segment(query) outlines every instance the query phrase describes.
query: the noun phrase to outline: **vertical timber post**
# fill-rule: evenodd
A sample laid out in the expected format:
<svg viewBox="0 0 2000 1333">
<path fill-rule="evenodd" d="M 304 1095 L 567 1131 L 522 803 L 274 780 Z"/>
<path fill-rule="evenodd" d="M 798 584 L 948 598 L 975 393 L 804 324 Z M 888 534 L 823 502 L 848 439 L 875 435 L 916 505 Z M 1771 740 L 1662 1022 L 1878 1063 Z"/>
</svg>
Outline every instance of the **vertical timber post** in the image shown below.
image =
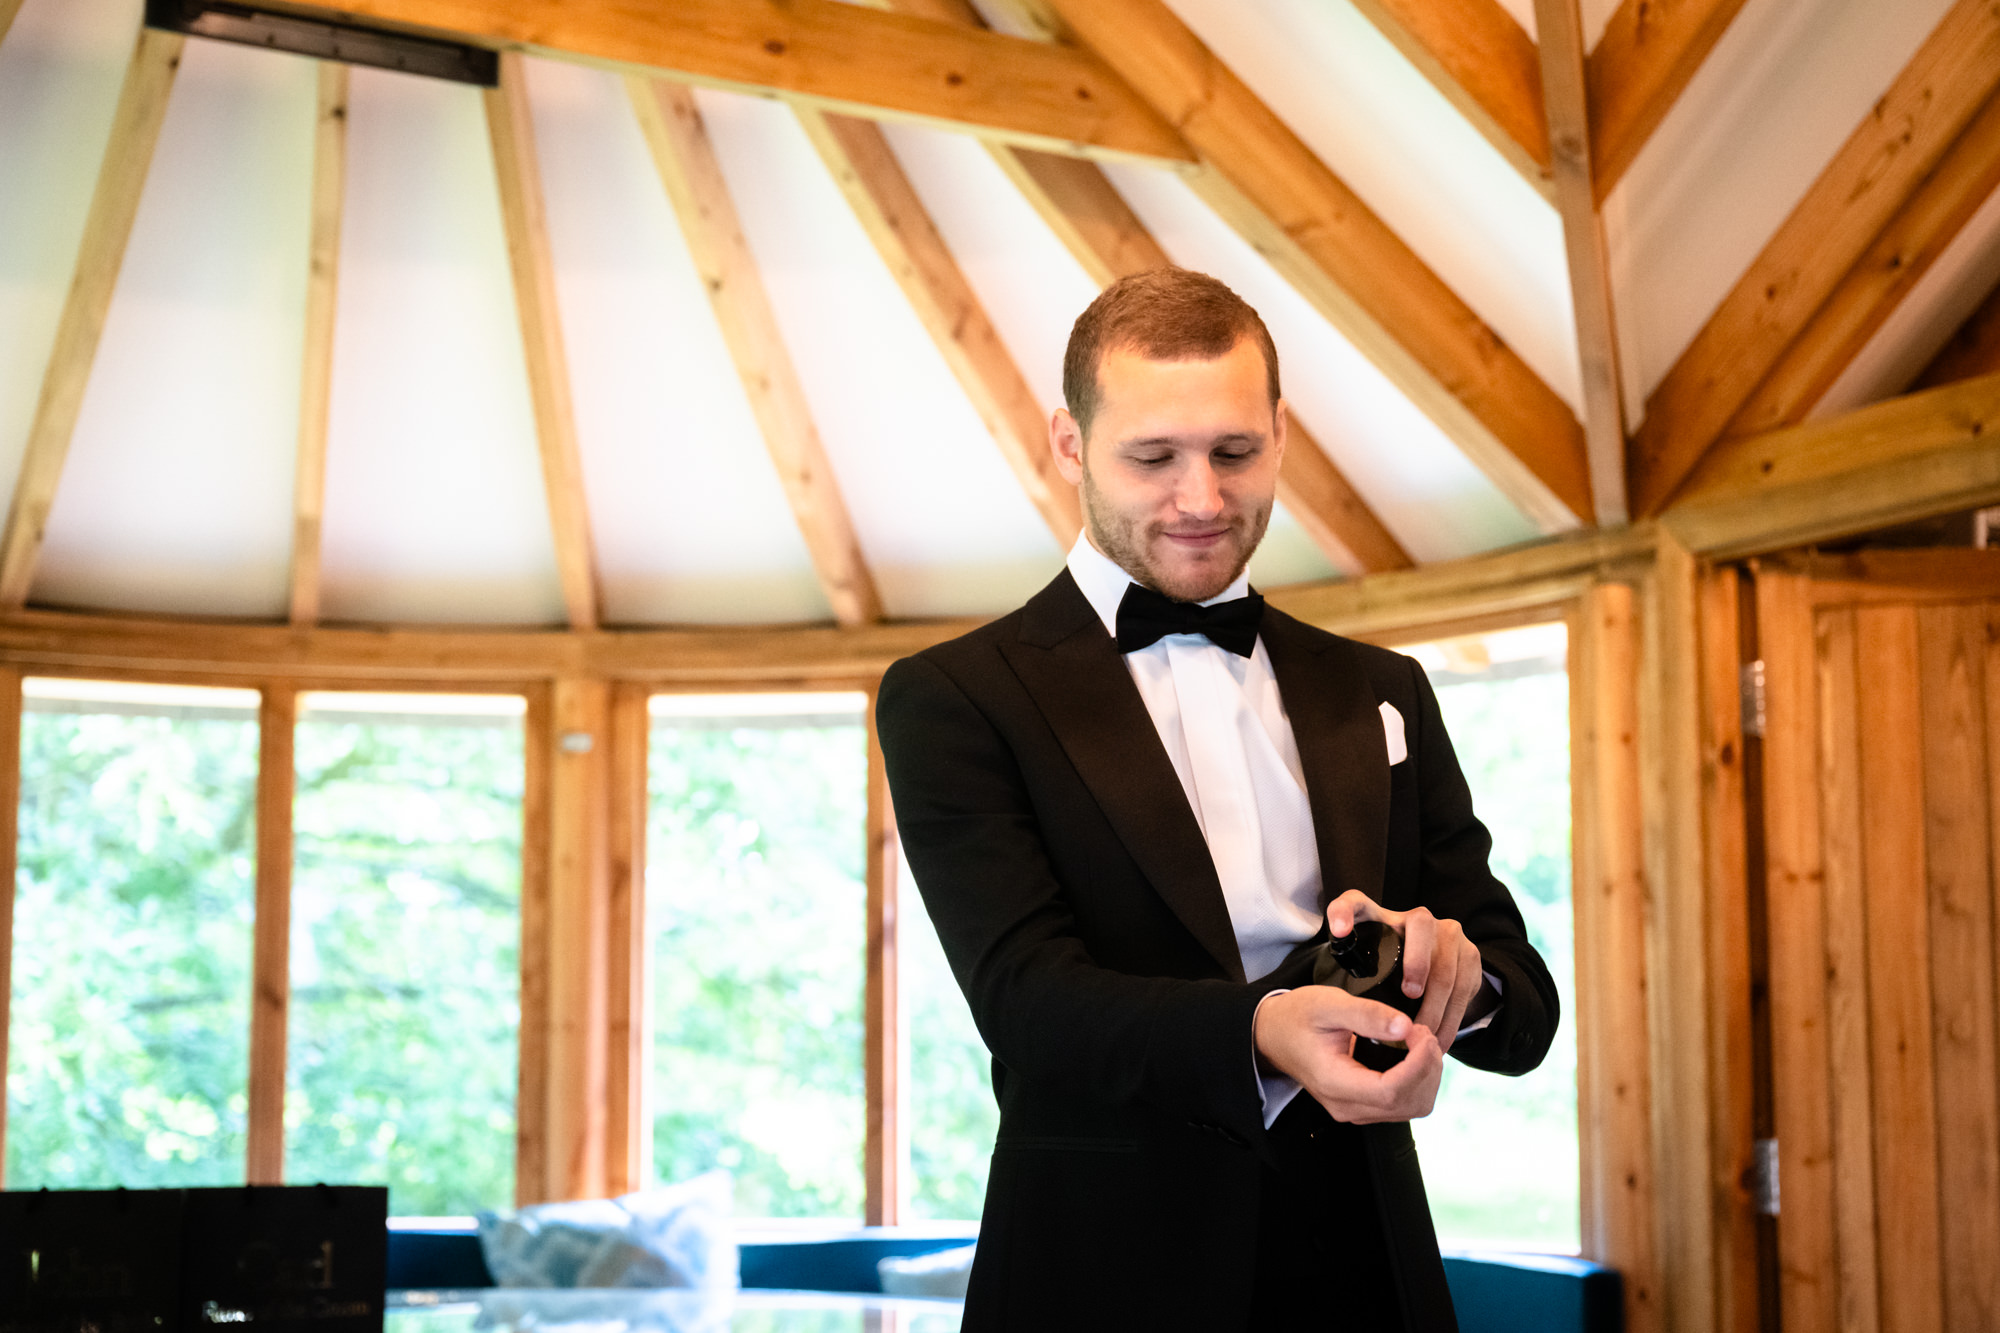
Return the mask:
<svg viewBox="0 0 2000 1333">
<path fill-rule="evenodd" d="M 259 712 L 259 767 L 256 792 L 256 870 L 250 1031 L 246 1178 L 249 1184 L 277 1185 L 284 1181 L 284 1118 L 289 1000 L 289 961 L 295 779 L 295 734 L 298 692 L 291 685 L 271 684 L 262 688 Z"/>
</svg>

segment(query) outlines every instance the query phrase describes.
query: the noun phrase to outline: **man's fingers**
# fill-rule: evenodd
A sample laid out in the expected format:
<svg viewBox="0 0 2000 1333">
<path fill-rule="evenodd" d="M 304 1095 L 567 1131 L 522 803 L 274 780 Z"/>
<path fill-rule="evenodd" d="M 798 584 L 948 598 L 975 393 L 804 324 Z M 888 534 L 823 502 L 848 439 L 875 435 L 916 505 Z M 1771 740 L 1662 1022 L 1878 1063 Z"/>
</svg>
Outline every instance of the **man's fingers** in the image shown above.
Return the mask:
<svg viewBox="0 0 2000 1333">
<path fill-rule="evenodd" d="M 1437 943 L 1437 920 L 1427 909 L 1419 908 L 1406 914 L 1402 924 L 1404 939 L 1402 953 L 1404 994 L 1412 998 L 1425 993 L 1432 969 L 1432 955 Z"/>
<path fill-rule="evenodd" d="M 1330 933 L 1336 938 L 1343 938 L 1351 932 L 1355 921 L 1376 919 L 1377 905 L 1360 890 L 1348 890 L 1340 895 L 1329 904 L 1327 911 Z"/>
</svg>

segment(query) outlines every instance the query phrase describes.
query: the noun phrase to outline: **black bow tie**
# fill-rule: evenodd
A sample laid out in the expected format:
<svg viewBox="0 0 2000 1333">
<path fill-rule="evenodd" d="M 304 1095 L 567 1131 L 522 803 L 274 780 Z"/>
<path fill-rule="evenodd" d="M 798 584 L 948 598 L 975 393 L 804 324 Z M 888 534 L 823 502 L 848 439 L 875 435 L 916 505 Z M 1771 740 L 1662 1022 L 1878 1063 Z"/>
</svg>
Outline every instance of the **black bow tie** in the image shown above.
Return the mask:
<svg viewBox="0 0 2000 1333">
<path fill-rule="evenodd" d="M 1254 651 L 1265 600 L 1255 591 L 1245 597 L 1207 606 L 1174 600 L 1158 592 L 1135 583 L 1128 586 L 1118 609 L 1116 640 L 1121 654 L 1140 650 L 1171 634 L 1195 634 L 1207 636 L 1214 644 L 1247 659 Z"/>
</svg>

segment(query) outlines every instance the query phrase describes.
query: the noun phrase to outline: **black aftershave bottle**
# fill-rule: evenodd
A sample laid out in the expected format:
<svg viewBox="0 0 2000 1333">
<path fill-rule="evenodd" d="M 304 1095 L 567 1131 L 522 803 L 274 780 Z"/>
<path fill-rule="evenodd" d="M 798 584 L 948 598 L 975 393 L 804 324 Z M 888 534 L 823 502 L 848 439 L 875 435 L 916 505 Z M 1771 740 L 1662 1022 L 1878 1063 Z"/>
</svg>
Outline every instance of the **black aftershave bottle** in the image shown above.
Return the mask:
<svg viewBox="0 0 2000 1333">
<path fill-rule="evenodd" d="M 1423 1000 L 1403 993 L 1402 937 L 1394 928 L 1376 921 L 1355 921 L 1347 936 L 1329 939 L 1316 958 L 1313 977 L 1314 983 L 1335 986 L 1357 997 L 1383 1003 L 1414 1019 Z M 1402 1059 L 1407 1049 L 1402 1042 L 1381 1042 L 1357 1036 L 1353 1055 L 1357 1062 L 1378 1072 L 1390 1069 Z"/>
</svg>

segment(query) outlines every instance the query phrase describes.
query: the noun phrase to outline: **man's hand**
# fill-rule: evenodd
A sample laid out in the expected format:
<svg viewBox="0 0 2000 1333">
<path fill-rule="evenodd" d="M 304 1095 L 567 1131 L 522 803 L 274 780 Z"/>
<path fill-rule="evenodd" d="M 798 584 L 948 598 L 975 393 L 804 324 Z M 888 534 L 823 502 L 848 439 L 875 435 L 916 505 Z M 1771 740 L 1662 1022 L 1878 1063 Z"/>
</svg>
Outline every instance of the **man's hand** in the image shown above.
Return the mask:
<svg viewBox="0 0 2000 1333">
<path fill-rule="evenodd" d="M 1409 998 L 1424 997 L 1415 1020 L 1437 1034 L 1440 1050 L 1448 1051 L 1465 1020 L 1467 1008 L 1479 994 L 1485 981 L 1480 951 L 1455 920 L 1440 920 L 1423 906 L 1403 913 L 1383 908 L 1359 891 L 1350 890 L 1333 901 L 1327 909 L 1328 926 L 1334 938 L 1345 938 L 1356 921 L 1377 921 L 1391 926 L 1402 935 L 1403 991 Z"/>
<path fill-rule="evenodd" d="M 1443 1055 L 1433 1032 L 1385 1005 L 1351 996 L 1334 986 L 1310 985 L 1265 998 L 1256 1011 L 1253 1036 L 1258 1054 L 1272 1066 L 1298 1081 L 1336 1120 L 1360 1124 L 1421 1118 L 1432 1110 L 1442 1075 Z M 1406 1042 L 1409 1054 L 1384 1074 L 1359 1064 L 1351 1055 L 1356 1037 Z"/>
</svg>

